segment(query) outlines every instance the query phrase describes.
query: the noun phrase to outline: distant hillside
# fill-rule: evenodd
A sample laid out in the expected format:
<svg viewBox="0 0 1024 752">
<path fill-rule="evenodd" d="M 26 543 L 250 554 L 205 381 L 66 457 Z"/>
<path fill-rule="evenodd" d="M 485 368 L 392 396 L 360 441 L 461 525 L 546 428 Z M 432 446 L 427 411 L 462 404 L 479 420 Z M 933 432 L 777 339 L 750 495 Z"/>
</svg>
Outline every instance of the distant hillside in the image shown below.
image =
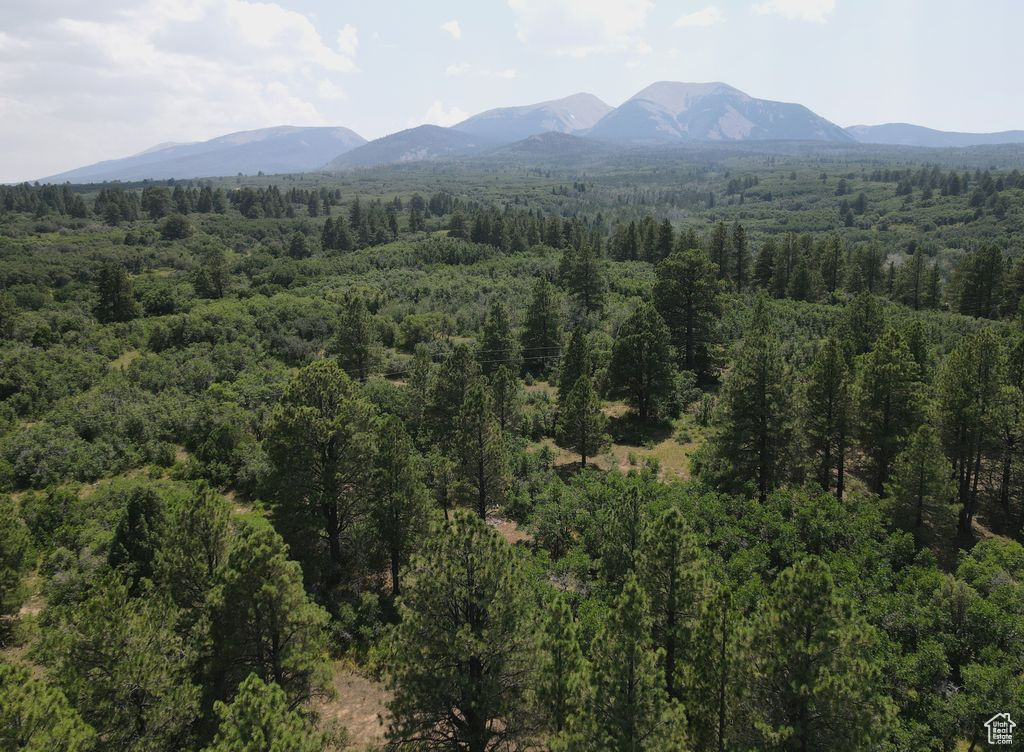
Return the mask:
<svg viewBox="0 0 1024 752">
<path fill-rule="evenodd" d="M 493 109 L 473 116 L 453 127 L 457 130 L 477 135 L 498 142 L 511 142 L 548 132 L 565 133 L 579 133 L 590 128 L 613 109 L 591 93 L 579 93 L 564 98 L 523 106 Z"/>
<path fill-rule="evenodd" d="M 44 178 L 43 182 L 95 182 L 119 180 L 124 181 L 174 178 L 179 179 L 242 174 L 255 174 L 261 171 L 267 174 L 312 171 L 339 155 L 365 143 L 365 139 L 349 129 L 340 127 L 279 127 L 233 133 L 199 143 L 160 145 L 134 156 L 102 162 Z"/>
<path fill-rule="evenodd" d="M 647 87 L 605 116 L 587 134 L 595 138 L 642 144 L 667 143 L 683 141 L 801 140 L 851 142 L 853 137 L 840 128 L 801 105 L 757 99 L 723 83 L 698 84 L 671 82 L 660 82 Z"/>
<path fill-rule="evenodd" d="M 942 131 L 906 123 L 891 123 L 873 126 L 858 125 L 845 128 L 858 142 L 872 144 L 885 144 L 939 148 L 1024 143 L 1024 129 L 990 133 L 973 133 Z"/>
<path fill-rule="evenodd" d="M 455 130 L 433 125 L 423 125 L 382 137 L 343 154 L 324 165 L 325 170 L 335 170 L 431 160 L 464 156 L 479 152 L 495 145 L 492 140 Z"/>
</svg>

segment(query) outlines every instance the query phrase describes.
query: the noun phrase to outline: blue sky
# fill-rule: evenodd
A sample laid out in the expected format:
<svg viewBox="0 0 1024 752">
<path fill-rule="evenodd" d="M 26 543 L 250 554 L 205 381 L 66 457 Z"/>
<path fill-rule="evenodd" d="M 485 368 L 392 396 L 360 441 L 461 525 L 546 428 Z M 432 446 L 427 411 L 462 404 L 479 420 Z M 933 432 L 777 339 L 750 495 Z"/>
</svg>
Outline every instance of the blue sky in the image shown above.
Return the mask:
<svg viewBox="0 0 1024 752">
<path fill-rule="evenodd" d="M 480 0 L 457 2 L 282 0 L 3 0 L 0 13 L 0 181 L 33 178 L 102 159 L 124 156 L 162 142 L 199 140 L 232 131 L 276 125 L 346 125 L 369 139 L 427 121 L 445 125 L 494 106 L 530 103 L 588 90 L 615 106 L 654 80 L 724 81 L 758 97 L 799 102 L 840 125 L 905 121 L 951 130 L 990 131 L 1024 127 L 1023 47 L 1024 4 L 1010 0 L 685 0 Z"/>
</svg>

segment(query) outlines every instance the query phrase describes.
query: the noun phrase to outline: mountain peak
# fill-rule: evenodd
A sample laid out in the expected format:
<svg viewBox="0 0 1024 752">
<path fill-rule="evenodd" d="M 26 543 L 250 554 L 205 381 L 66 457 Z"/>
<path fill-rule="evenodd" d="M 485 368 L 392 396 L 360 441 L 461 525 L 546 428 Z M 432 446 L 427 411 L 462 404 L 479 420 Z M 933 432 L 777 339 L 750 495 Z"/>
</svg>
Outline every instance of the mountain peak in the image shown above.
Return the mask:
<svg viewBox="0 0 1024 752">
<path fill-rule="evenodd" d="M 575 133 L 587 130 L 613 109 L 593 94 L 580 92 L 563 98 L 527 105 L 497 108 L 477 114 L 455 125 L 456 130 L 486 138 L 508 142 L 521 140 L 544 132 Z"/>
<path fill-rule="evenodd" d="M 660 81 L 645 88 L 603 118 L 589 131 L 589 135 L 607 140 L 635 143 L 663 143 L 694 141 L 783 140 L 851 141 L 852 137 L 842 129 L 800 105 L 756 99 L 733 87 L 721 82 L 695 83 Z"/>
</svg>

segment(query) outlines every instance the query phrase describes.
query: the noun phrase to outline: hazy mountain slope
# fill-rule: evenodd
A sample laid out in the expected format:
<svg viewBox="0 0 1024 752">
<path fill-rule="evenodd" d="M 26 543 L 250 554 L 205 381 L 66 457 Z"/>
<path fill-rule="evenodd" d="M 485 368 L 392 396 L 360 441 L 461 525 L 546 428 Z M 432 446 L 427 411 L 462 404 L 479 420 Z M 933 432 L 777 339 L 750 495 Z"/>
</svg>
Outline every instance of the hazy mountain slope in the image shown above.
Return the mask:
<svg viewBox="0 0 1024 752">
<path fill-rule="evenodd" d="M 1024 143 L 1024 131 L 1017 130 L 989 133 L 973 133 L 942 131 L 906 123 L 890 123 L 873 126 L 857 125 L 844 129 L 861 143 L 899 145 L 925 147 L 958 147 L 1020 143 Z"/>
<path fill-rule="evenodd" d="M 589 129 L 613 109 L 591 93 L 578 93 L 564 98 L 523 106 L 493 109 L 477 114 L 454 126 L 457 130 L 491 139 L 497 142 L 513 142 L 546 132 L 577 133 Z"/>
<path fill-rule="evenodd" d="M 370 167 L 384 164 L 413 162 L 463 156 L 479 152 L 495 145 L 492 140 L 452 129 L 433 125 L 424 125 L 405 130 L 371 141 L 332 160 L 324 166 L 324 170 L 336 170 L 361 167 Z"/>
<path fill-rule="evenodd" d="M 641 143 L 696 141 L 786 140 L 853 141 L 852 137 L 841 128 L 800 105 L 753 98 L 730 86 L 720 83 L 699 84 L 672 82 L 658 82 L 644 89 L 600 120 L 587 134 L 593 137 L 607 140 Z"/>
<path fill-rule="evenodd" d="M 204 142 L 156 147 L 130 157 L 102 162 L 62 173 L 43 179 L 47 182 L 96 182 L 108 180 L 130 180 L 203 177 L 242 174 L 303 172 L 314 170 L 335 157 L 365 143 L 365 139 L 349 129 L 338 127 L 279 127 L 228 134 Z"/>
</svg>

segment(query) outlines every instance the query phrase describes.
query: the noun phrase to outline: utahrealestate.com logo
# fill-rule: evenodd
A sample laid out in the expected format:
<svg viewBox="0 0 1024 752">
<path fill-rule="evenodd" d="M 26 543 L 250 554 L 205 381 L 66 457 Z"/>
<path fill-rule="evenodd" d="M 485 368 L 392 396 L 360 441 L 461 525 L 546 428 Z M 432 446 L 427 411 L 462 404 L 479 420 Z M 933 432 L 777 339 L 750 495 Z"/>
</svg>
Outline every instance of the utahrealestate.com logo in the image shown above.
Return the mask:
<svg viewBox="0 0 1024 752">
<path fill-rule="evenodd" d="M 1017 724 L 1011 720 L 1009 713 L 998 713 L 984 723 L 988 733 L 988 743 L 994 745 L 1011 745 L 1013 742 L 1013 730 Z"/>
</svg>

